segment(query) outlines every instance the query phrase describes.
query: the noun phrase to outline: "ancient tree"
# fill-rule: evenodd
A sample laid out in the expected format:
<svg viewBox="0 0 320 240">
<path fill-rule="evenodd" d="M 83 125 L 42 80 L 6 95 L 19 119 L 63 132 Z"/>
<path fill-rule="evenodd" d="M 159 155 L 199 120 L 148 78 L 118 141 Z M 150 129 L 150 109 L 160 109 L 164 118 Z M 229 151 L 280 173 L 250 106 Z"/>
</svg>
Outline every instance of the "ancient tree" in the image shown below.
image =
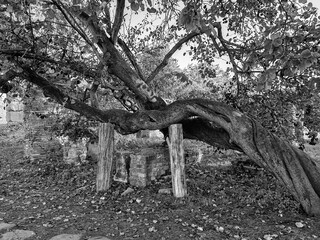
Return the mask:
<svg viewBox="0 0 320 240">
<path fill-rule="evenodd" d="M 196 139 L 222 148 L 233 149 L 243 152 L 258 164 L 272 172 L 289 190 L 309 215 L 320 215 L 320 169 L 316 161 L 281 137 L 276 136 L 277 131 L 264 127 L 255 119 L 260 115 L 253 103 L 268 109 L 268 114 L 278 120 L 277 101 L 290 101 L 302 107 L 307 104 L 314 105 L 315 99 L 310 104 L 310 95 L 314 89 L 309 85 L 310 77 L 316 75 L 319 56 L 319 38 L 320 30 L 316 9 L 304 0 L 259 1 L 211 0 L 206 2 L 190 0 L 180 1 L 172 0 L 150 1 L 137 0 L 127 1 L 123 0 L 79 1 L 75 0 L 21 1 L 8 0 L 0 3 L 0 56 L 1 72 L 0 85 L 2 92 L 17 91 L 25 97 L 31 97 L 26 89 L 32 84 L 42 89 L 43 94 L 65 107 L 91 119 L 106 123 L 112 123 L 117 131 L 122 134 L 134 133 L 143 129 L 157 129 L 164 130 L 174 123 L 182 124 L 185 138 Z M 156 81 L 166 81 L 166 74 L 158 78 L 176 51 L 190 42 L 188 54 L 204 66 L 201 73 L 204 77 L 213 73 L 208 66 L 212 65 L 218 56 L 229 61 L 228 75 L 233 84 L 223 98 L 211 100 L 198 98 L 181 100 L 168 104 L 150 87 Z M 142 61 L 141 54 L 154 52 L 157 47 L 165 50 L 162 61 L 151 71 L 146 71 L 149 61 Z M 194 81 L 185 77 L 182 71 L 175 71 L 173 79 L 177 85 Z M 112 97 L 122 104 L 122 108 L 115 109 L 108 101 Z M 279 121 L 273 126 L 280 126 L 284 123 Z"/>
</svg>

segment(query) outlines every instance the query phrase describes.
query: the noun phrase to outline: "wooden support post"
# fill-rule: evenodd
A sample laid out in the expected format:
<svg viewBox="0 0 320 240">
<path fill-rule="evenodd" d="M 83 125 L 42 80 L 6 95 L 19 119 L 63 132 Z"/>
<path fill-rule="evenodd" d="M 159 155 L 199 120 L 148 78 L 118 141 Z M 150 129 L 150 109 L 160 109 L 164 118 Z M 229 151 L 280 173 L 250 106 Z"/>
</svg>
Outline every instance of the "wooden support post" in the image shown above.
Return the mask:
<svg viewBox="0 0 320 240">
<path fill-rule="evenodd" d="M 99 151 L 98 163 L 96 183 L 96 190 L 99 191 L 104 191 L 110 188 L 112 179 L 111 175 L 112 173 L 113 158 L 114 144 L 114 128 L 113 124 L 107 123 L 102 123 L 100 124 L 99 135 L 99 141 L 98 145 Z"/>
<path fill-rule="evenodd" d="M 183 138 L 183 132 L 182 125 L 180 124 L 174 124 L 169 127 L 169 140 L 167 137 L 167 142 L 169 147 L 171 167 L 173 194 L 176 197 L 185 197 L 187 194 L 187 190 L 185 172 L 185 161 L 184 157 Z"/>
</svg>

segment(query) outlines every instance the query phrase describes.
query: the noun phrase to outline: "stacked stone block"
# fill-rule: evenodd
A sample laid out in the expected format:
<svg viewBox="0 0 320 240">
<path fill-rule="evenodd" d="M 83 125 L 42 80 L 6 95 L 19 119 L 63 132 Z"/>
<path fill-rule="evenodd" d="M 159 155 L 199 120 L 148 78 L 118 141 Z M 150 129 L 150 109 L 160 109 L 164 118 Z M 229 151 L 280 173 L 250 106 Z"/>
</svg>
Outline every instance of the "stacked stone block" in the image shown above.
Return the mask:
<svg viewBox="0 0 320 240">
<path fill-rule="evenodd" d="M 115 152 L 114 161 L 115 159 L 115 167 L 116 171 L 114 176 L 114 180 L 120 182 L 126 183 L 129 182 L 129 173 L 131 160 L 130 153 L 129 151 L 123 151 L 121 152 Z"/>
<path fill-rule="evenodd" d="M 133 152 L 125 151 L 117 153 L 115 161 L 116 163 L 116 172 L 114 180 L 124 182 L 129 182 L 132 186 L 144 187 L 148 185 L 151 181 L 156 179 L 165 174 L 169 170 L 170 166 L 169 153 L 168 148 L 162 147 L 164 148 L 151 148 L 141 149 L 141 151 L 137 151 Z"/>
<path fill-rule="evenodd" d="M 147 186 L 148 181 L 150 178 L 150 173 L 146 170 L 148 170 L 148 163 L 151 159 L 147 156 L 141 155 L 143 154 L 130 154 L 130 159 L 131 161 L 129 173 L 129 180 L 130 184 L 134 186 L 143 187 Z"/>
<path fill-rule="evenodd" d="M 66 163 L 71 164 L 76 164 L 81 163 L 86 161 L 88 154 L 88 149 L 87 147 L 88 139 L 84 138 L 76 142 L 69 141 L 69 140 L 64 142 L 63 145 L 63 159 Z"/>
</svg>

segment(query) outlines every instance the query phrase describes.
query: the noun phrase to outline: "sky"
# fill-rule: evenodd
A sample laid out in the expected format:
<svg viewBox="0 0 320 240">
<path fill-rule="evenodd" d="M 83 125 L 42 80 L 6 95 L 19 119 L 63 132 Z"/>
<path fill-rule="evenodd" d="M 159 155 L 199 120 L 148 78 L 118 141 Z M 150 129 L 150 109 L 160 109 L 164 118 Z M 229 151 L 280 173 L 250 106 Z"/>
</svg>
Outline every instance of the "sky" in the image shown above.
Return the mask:
<svg viewBox="0 0 320 240">
<path fill-rule="evenodd" d="M 173 56 L 173 57 L 177 59 L 179 64 L 181 68 L 186 68 L 191 62 L 192 64 L 191 59 L 187 53 L 184 57 L 183 54 L 187 48 L 185 47 L 184 46 L 181 50 L 176 52 Z M 225 70 L 228 66 L 230 67 L 230 65 L 228 65 L 226 64 L 226 60 L 217 60 L 217 65 L 218 63 L 220 67 Z M 313 6 L 318 8 L 319 10 L 320 8 L 320 0 L 308 0 L 309 3 L 310 1 L 313 5 Z"/>
<path fill-rule="evenodd" d="M 314 7 L 318 7 L 316 8 L 320 9 L 320 1 L 318 0 L 310 0 L 307 2 L 312 2 Z"/>
</svg>

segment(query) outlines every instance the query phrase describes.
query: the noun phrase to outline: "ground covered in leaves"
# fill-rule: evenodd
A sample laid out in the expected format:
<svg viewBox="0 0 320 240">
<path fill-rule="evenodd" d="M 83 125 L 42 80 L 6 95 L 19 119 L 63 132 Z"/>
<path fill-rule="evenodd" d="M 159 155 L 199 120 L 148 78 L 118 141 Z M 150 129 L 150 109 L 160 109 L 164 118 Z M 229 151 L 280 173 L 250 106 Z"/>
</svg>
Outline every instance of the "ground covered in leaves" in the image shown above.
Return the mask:
<svg viewBox="0 0 320 240">
<path fill-rule="evenodd" d="M 33 230 L 36 234 L 36 239 L 48 239 L 58 234 L 69 233 L 77 234 L 82 232 L 84 240 L 88 236 L 107 236 L 111 239 L 252 239 L 320 239 L 320 219 L 306 217 L 297 204 L 286 190 L 274 180 L 270 174 L 261 169 L 236 163 L 231 166 L 210 167 L 205 163 L 187 163 L 187 178 L 189 196 L 183 199 L 175 199 L 171 194 L 159 193 L 159 189 L 166 189 L 171 187 L 170 176 L 165 176 L 154 182 L 146 188 L 133 188 L 129 194 L 122 194 L 130 189 L 128 184 L 114 183 L 110 191 L 103 193 L 95 193 L 95 180 L 96 164 L 91 162 L 78 166 L 65 165 L 54 152 L 50 153 L 45 161 L 39 161 L 31 162 L 23 158 L 23 140 L 14 137 L 9 139 L 7 134 L 0 131 L 0 172 L 0 222 L 15 223 L 19 229 Z"/>
</svg>

